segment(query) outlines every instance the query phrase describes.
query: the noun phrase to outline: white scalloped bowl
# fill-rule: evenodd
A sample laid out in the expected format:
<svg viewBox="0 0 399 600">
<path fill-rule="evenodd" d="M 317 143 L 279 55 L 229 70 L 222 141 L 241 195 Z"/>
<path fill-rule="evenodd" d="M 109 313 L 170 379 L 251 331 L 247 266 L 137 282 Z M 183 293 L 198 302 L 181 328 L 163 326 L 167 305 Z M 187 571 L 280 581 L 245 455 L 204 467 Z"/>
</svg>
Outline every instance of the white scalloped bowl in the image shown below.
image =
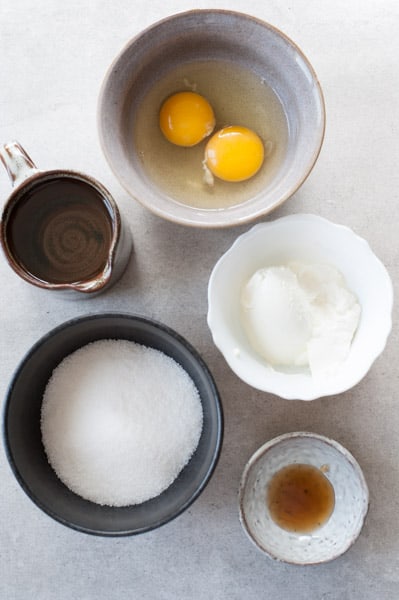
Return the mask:
<svg viewBox="0 0 399 600">
<path fill-rule="evenodd" d="M 368 488 L 360 466 L 350 452 L 337 442 L 321 435 L 307 432 L 296 432 L 282 435 L 266 443 L 255 452 L 246 465 L 241 481 L 239 495 L 240 520 L 244 530 L 255 545 L 268 556 L 276 560 L 300 565 L 317 564 L 332 560 L 343 554 L 355 541 L 360 533 L 368 510 L 369 500 Z M 310 534 L 301 534 L 287 531 L 279 527 L 271 518 L 266 501 L 268 484 L 275 473 L 284 467 L 294 463 L 309 464 L 319 468 L 323 466 L 329 468 L 324 473 L 334 488 L 335 502 L 333 513 L 325 524 Z"/>
<path fill-rule="evenodd" d="M 233 371 L 245 382 L 255 388 L 288 399 L 312 400 L 321 397 L 341 393 L 351 388 L 364 377 L 377 357 L 382 353 L 392 327 L 393 286 L 390 277 L 385 267 L 372 251 L 367 242 L 345 226 L 335 224 L 319 216 L 307 214 L 296 214 L 256 225 L 237 239 L 232 246 L 217 262 L 211 274 L 208 289 L 208 323 L 214 342 Z M 240 297 L 242 288 L 256 270 L 273 265 L 283 265 L 293 260 L 309 263 L 323 262 L 333 265 L 344 275 L 348 288 L 356 295 L 361 307 L 361 318 L 351 346 L 349 355 L 332 378 L 312 378 L 308 367 L 289 372 L 272 368 L 251 346 L 241 323 Z"/>
</svg>

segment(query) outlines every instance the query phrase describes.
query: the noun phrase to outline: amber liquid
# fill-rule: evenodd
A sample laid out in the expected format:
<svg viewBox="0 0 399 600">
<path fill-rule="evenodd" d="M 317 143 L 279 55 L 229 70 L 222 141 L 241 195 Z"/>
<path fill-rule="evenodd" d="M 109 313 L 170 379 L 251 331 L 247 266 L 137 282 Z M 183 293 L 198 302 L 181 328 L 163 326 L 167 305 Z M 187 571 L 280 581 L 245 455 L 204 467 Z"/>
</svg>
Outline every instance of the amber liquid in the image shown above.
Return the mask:
<svg viewBox="0 0 399 600">
<path fill-rule="evenodd" d="M 111 214 L 104 199 L 99 191 L 79 179 L 63 177 L 54 177 L 53 179 L 42 181 L 29 190 L 19 199 L 8 218 L 6 230 L 7 244 L 16 261 L 25 271 L 38 280 L 53 284 L 72 283 L 90 280 L 103 271 L 107 261 L 113 233 Z"/>
<path fill-rule="evenodd" d="M 267 495 L 267 505 L 271 516 L 277 525 L 286 530 L 301 533 L 310 533 L 328 521 L 333 511 L 335 503 L 334 489 L 330 482 L 320 469 L 308 464 L 291 464 L 277 472 L 272 478 L 268 486 Z"/>
</svg>

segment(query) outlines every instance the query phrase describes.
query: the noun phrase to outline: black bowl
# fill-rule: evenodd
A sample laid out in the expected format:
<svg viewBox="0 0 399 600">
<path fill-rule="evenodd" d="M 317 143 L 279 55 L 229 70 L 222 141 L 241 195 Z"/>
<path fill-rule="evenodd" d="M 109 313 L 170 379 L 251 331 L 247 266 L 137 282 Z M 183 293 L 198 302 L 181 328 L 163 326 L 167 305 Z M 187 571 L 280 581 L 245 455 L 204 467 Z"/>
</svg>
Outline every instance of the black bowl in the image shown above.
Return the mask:
<svg viewBox="0 0 399 600">
<path fill-rule="evenodd" d="M 6 399 L 3 424 L 3 434 L 7 456 L 12 469 L 20 485 L 37 506 L 56 520 L 74 529 L 87 533 L 105 536 L 117 536 L 137 534 L 159 527 L 182 513 L 202 492 L 214 471 L 220 452 L 223 434 L 223 414 L 219 395 L 212 377 L 202 358 L 188 342 L 171 329 L 157 322 L 138 316 L 126 314 L 107 313 L 87 316 L 69 321 L 51 331 L 37 342 L 27 354 L 17 369 L 10 384 Z M 141 504 L 125 507 L 102 506 L 86 500 L 69 490 L 58 478 L 47 460 L 41 437 L 40 418 L 43 393 L 54 368 L 69 354 L 90 342 L 106 338 L 130 340 L 160 350 L 180 364 L 192 378 L 199 392 L 203 409 L 203 429 L 198 446 L 190 461 L 170 487 L 158 496 Z"/>
</svg>

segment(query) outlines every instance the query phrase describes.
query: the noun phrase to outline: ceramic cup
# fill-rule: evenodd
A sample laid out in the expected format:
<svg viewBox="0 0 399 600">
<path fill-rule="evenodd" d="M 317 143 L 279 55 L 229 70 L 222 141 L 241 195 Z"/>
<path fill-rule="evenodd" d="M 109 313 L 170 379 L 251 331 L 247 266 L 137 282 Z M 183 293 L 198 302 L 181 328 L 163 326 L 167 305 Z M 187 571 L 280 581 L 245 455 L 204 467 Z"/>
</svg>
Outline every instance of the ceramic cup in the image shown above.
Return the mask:
<svg viewBox="0 0 399 600">
<path fill-rule="evenodd" d="M 130 231 L 123 222 L 118 207 L 109 192 L 95 179 L 79 172 L 64 170 L 43 171 L 38 169 L 18 142 L 11 142 L 0 148 L 0 157 L 13 184 L 14 190 L 5 205 L 0 222 L 0 241 L 9 265 L 24 280 L 43 289 L 57 291 L 76 296 L 90 295 L 104 290 L 117 281 L 124 271 L 131 253 L 132 243 Z"/>
</svg>

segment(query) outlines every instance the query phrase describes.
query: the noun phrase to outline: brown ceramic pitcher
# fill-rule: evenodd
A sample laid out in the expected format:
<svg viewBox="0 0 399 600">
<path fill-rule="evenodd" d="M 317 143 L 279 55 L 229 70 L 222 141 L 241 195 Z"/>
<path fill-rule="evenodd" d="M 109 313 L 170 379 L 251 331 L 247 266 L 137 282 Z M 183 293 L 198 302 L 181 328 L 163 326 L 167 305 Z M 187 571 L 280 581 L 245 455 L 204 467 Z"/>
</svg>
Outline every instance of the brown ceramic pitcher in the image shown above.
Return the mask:
<svg viewBox="0 0 399 600">
<path fill-rule="evenodd" d="M 95 179 L 79 172 L 66 170 L 43 171 L 38 169 L 18 142 L 11 142 L 0 148 L 0 157 L 12 182 L 14 189 L 3 210 L 0 223 L 0 241 L 9 265 L 24 280 L 43 289 L 63 291 L 68 294 L 88 295 L 102 291 L 117 281 L 125 269 L 131 252 L 132 242 L 130 231 L 123 222 L 118 207 L 109 192 Z"/>
</svg>

